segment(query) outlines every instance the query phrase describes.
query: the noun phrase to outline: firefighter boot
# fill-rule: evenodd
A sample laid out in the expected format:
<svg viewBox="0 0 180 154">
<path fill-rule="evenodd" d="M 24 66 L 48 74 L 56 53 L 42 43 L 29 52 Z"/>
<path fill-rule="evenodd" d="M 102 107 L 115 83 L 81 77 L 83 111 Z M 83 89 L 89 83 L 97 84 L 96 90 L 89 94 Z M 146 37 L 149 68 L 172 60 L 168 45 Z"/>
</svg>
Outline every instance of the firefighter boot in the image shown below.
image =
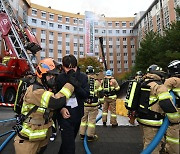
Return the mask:
<svg viewBox="0 0 180 154">
<path fill-rule="evenodd" d="M 88 135 L 88 142 L 97 141 L 98 140 L 98 136 L 96 135 L 92 136 L 94 137 L 89 137 Z"/>
<path fill-rule="evenodd" d="M 106 122 L 103 122 L 103 126 L 106 127 L 107 127 Z"/>
<path fill-rule="evenodd" d="M 114 128 L 118 126 L 118 124 L 112 124 L 112 128 Z"/>
</svg>

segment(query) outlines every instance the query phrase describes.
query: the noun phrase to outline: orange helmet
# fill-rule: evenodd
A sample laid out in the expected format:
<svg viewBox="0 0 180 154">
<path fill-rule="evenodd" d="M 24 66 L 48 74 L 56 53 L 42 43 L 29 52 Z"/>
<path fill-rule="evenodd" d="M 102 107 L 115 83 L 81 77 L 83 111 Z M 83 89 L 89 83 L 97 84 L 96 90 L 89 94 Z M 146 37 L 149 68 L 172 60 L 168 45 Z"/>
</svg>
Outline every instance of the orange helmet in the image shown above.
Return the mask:
<svg viewBox="0 0 180 154">
<path fill-rule="evenodd" d="M 58 73 L 58 71 L 55 66 L 54 62 L 52 58 L 46 58 L 42 60 L 41 60 L 38 65 L 36 71 L 37 76 L 40 78 L 42 78 L 43 73 L 44 74 L 48 74 L 46 73 L 57 75 Z"/>
</svg>

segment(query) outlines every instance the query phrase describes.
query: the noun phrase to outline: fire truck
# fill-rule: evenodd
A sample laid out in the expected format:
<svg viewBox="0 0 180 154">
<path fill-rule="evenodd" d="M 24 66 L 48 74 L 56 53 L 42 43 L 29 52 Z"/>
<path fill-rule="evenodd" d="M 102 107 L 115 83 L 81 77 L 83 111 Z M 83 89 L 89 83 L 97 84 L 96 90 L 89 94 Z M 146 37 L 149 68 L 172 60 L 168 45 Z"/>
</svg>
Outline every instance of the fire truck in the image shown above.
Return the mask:
<svg viewBox="0 0 180 154">
<path fill-rule="evenodd" d="M 3 48 L 1 52 L 0 65 L 0 102 L 9 103 L 13 103 L 15 99 L 18 86 L 18 80 L 26 75 L 35 73 L 36 53 L 41 50 L 41 48 L 35 36 L 32 32 L 30 27 L 25 23 L 20 23 L 13 10 L 8 0 L 0 0 L 0 25 L 1 41 Z M 33 62 L 34 58 L 35 60 L 34 64 Z"/>
</svg>

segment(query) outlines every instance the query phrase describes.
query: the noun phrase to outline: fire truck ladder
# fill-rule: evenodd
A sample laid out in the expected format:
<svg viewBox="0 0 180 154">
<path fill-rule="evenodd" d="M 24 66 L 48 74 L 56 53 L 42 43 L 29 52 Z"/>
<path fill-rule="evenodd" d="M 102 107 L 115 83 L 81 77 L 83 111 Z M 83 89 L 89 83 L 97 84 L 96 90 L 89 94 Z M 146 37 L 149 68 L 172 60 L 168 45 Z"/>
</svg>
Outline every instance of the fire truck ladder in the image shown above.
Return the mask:
<svg viewBox="0 0 180 154">
<path fill-rule="evenodd" d="M 25 39 L 25 37 L 23 33 L 23 29 L 20 23 L 16 17 L 12 8 L 8 0 L 0 0 L 0 12 L 2 12 L 6 13 L 11 23 L 11 31 L 8 35 L 9 41 L 10 39 L 11 44 L 13 47 L 15 53 L 18 59 L 19 58 L 24 58 L 28 61 L 30 68 L 33 73 L 35 72 L 35 69 L 32 62 L 30 58 L 30 54 L 32 53 L 27 53 L 25 48 L 23 42 Z M 17 33 L 17 28 L 14 26 L 16 26 L 20 29 L 18 30 L 22 30 L 23 40 L 19 36 L 18 31 Z"/>
</svg>

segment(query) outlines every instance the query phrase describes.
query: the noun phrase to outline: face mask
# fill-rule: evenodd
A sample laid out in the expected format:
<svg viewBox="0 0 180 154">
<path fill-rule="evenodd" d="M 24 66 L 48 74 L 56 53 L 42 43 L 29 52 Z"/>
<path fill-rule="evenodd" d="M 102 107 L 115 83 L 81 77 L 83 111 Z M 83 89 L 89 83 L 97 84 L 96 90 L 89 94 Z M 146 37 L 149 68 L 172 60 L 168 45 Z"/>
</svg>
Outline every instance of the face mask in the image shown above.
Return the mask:
<svg viewBox="0 0 180 154">
<path fill-rule="evenodd" d="M 53 89 L 55 87 L 56 81 L 54 76 L 53 78 L 51 78 L 47 81 L 46 82 L 46 83 L 48 87 L 49 88 Z"/>
</svg>

